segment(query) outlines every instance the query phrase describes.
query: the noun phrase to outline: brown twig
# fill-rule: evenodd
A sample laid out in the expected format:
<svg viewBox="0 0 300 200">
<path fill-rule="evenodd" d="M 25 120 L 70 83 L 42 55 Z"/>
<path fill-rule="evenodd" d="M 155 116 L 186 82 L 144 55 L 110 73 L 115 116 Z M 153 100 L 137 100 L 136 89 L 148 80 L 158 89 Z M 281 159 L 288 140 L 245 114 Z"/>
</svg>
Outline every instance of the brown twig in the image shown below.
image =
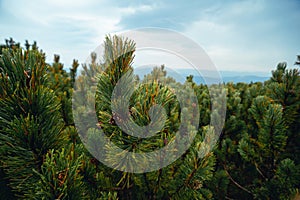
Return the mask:
<svg viewBox="0 0 300 200">
<path fill-rule="evenodd" d="M 227 170 L 227 167 L 226 169 L 225 165 L 223 165 L 224 167 L 224 169 L 229 178 L 237 187 L 250 194 L 253 196 L 253 195 L 249 190 L 242 186 L 234 180 Z"/>
</svg>

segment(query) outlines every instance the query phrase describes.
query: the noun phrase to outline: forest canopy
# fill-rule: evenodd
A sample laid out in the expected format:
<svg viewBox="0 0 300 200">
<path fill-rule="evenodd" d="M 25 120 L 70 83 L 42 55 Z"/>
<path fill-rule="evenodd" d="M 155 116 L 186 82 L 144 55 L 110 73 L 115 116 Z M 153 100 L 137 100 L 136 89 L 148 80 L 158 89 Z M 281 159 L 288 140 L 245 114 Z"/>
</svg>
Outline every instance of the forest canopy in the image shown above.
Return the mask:
<svg viewBox="0 0 300 200">
<path fill-rule="evenodd" d="M 300 197 L 300 59 L 298 55 L 294 68 L 283 62 L 274 67 L 271 77 L 266 82 L 236 83 L 231 82 L 225 83 L 226 93 L 226 109 L 225 124 L 216 146 L 203 146 L 204 137 L 214 134 L 214 130 L 210 125 L 212 103 L 207 85 L 194 83 L 193 76 L 187 76 L 185 83 L 179 83 L 168 75 L 163 65 L 155 68 L 143 80 L 160 80 L 137 88 L 130 98 L 129 105 L 130 115 L 133 121 L 141 127 L 151 123 L 151 106 L 162 103 L 167 123 L 153 137 L 141 139 L 125 133 L 118 125 L 116 117 L 112 111 L 110 99 L 118 81 L 124 74 L 133 69 L 132 62 L 134 58 L 135 44 L 133 40 L 121 38 L 117 36 L 107 37 L 104 42 L 105 49 L 104 58 L 109 62 L 97 63 L 97 54 L 91 53 L 91 63 L 81 66 L 75 59 L 69 70 L 65 68 L 58 55 L 54 56 L 53 63 L 46 63 L 45 54 L 35 43 L 31 44 L 26 40 L 24 47 L 12 39 L 7 40 L 0 47 L 0 199 L 157 199 L 296 199 Z M 193 143 L 176 161 L 156 171 L 141 173 L 133 173 L 116 170 L 108 167 L 95 158 L 95 154 L 88 151 L 84 141 L 97 150 L 100 143 L 96 143 L 100 128 L 119 148 L 133 152 L 149 152 L 163 147 L 175 140 L 175 133 L 179 129 L 183 113 L 191 119 L 200 118 L 199 123 L 195 126 L 187 124 L 183 127 L 187 133 L 192 132 L 196 133 Z M 199 116 L 190 110 L 181 109 L 178 101 L 170 88 L 163 85 L 179 85 L 183 88 L 191 86 L 195 93 L 198 103 Z M 79 130 L 75 122 L 88 123 L 89 113 L 82 111 L 91 108 L 96 108 L 97 128 L 90 128 Z M 117 155 L 103 154 L 105 160 L 122 167 Z M 198 153 L 201 148 L 212 149 L 200 158 Z M 74 98 L 84 106 L 77 106 L 74 110 Z M 182 94 L 187 96 L 187 89 L 181 89 Z M 140 77 L 134 77 L 134 81 L 142 81 Z M 86 83 L 93 83 L 93 87 L 86 87 Z M 79 131 L 83 132 L 84 136 L 79 137 Z M 94 93 L 95 97 L 87 96 Z"/>
</svg>

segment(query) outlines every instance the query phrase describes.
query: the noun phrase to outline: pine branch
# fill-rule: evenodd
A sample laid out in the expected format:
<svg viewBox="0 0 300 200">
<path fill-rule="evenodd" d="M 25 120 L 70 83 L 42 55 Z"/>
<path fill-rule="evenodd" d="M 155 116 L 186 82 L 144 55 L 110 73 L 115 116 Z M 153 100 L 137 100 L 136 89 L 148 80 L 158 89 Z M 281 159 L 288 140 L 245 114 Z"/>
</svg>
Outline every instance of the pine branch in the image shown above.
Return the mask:
<svg viewBox="0 0 300 200">
<path fill-rule="evenodd" d="M 253 196 L 254 196 L 249 190 L 242 186 L 236 181 L 235 181 L 229 173 L 226 166 L 223 164 L 224 169 L 229 178 L 237 187 L 250 194 Z"/>
<path fill-rule="evenodd" d="M 268 179 L 266 177 L 259 168 L 257 163 L 255 161 L 254 163 L 255 167 L 257 171 L 265 180 L 266 182 Z"/>
</svg>

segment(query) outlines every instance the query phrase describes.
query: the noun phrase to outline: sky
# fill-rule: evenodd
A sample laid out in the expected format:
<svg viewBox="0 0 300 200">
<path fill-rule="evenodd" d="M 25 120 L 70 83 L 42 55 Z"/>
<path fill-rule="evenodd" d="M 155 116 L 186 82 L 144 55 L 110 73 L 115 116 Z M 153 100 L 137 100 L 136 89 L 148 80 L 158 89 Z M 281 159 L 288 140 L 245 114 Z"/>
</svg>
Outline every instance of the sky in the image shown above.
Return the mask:
<svg viewBox="0 0 300 200">
<path fill-rule="evenodd" d="M 174 0 L 156 1 L 138 0 L 126 1 L 100 0 L 47 0 L 43 1 L 37 0 L 0 0 L 0 42 L 4 43 L 4 39 L 12 37 L 23 45 L 26 39 L 31 42 L 37 41 L 39 47 L 46 53 L 48 62 L 52 62 L 54 54 L 59 54 L 65 67 L 69 67 L 75 57 L 80 63 L 84 63 L 92 51 L 103 42 L 105 35 L 128 30 L 146 27 L 164 28 L 178 32 L 191 39 L 201 46 L 219 70 L 228 71 L 237 71 L 262 74 L 267 73 L 274 69 L 279 62 L 287 62 L 290 67 L 294 67 L 296 56 L 300 54 L 300 0 L 275 1 L 251 0 L 238 1 L 232 0 L 223 1 L 219 0 L 213 1 L 184 1 Z M 157 56 L 158 59 L 169 57 L 167 56 L 148 53 L 152 56 Z"/>
</svg>

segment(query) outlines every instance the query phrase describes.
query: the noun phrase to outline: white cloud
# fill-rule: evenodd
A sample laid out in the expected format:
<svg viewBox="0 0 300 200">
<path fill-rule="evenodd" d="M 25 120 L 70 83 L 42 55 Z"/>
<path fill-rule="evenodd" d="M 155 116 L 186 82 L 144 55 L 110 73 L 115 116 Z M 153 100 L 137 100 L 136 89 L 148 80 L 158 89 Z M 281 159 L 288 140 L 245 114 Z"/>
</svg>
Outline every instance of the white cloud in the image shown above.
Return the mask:
<svg viewBox="0 0 300 200">
<path fill-rule="evenodd" d="M 102 7 L 99 1 L 61 1 L 57 0 L 53 1 L 44 1 L 42 2 L 37 0 L 29 1 L 5 0 L 3 2 L 3 6 L 8 12 L 19 20 L 19 24 L 12 25 L 9 31 L 19 32 L 18 38 L 26 36 L 30 39 L 35 39 L 46 52 L 48 56 L 48 61 L 52 61 L 52 56 L 55 52 L 61 54 L 62 61 L 69 65 L 71 64 L 73 58 L 76 58 L 83 62 L 85 61 L 85 57 L 103 40 L 105 34 L 120 30 L 118 24 L 122 16 L 122 11 L 115 6 L 103 1 L 102 2 L 104 6 Z M 78 43 L 83 49 L 78 48 Z"/>
<path fill-rule="evenodd" d="M 123 16 L 131 15 L 137 12 L 148 12 L 154 9 L 157 4 L 149 5 L 145 4 L 125 6 L 121 7 L 110 1 L 106 0 L 93 0 L 87 1 L 75 0 L 53 0 L 42 1 L 36 0 L 28 1 L 8 0 L 4 0 L 2 5 L 6 11 L 18 19 L 19 24 L 10 25 L 8 33 L 7 37 L 16 36 L 22 40 L 29 39 L 37 40 L 40 45 L 46 52 L 48 57 L 47 61 L 52 61 L 52 54 L 61 54 L 61 61 L 70 66 L 73 58 L 79 59 L 80 62 L 85 62 L 86 58 L 96 47 L 102 43 L 105 35 L 110 33 L 114 33 L 123 29 L 119 23 Z M 18 34 L 11 34 L 10 32 L 15 32 Z"/>
<path fill-rule="evenodd" d="M 52 61 L 53 53 L 59 53 L 66 66 L 70 66 L 73 58 L 77 58 L 80 62 L 84 62 L 89 53 L 102 43 L 105 34 L 118 32 L 129 27 L 137 28 L 141 26 L 156 26 L 172 28 L 182 32 L 203 47 L 220 69 L 241 70 L 262 70 L 269 71 L 275 67 L 278 61 L 285 60 L 293 64 L 296 54 L 300 53 L 296 45 L 299 40 L 296 33 L 299 22 L 299 14 L 296 10 L 297 2 L 293 1 L 287 3 L 250 0 L 242 1 L 218 2 L 214 4 L 193 2 L 189 4 L 185 2 L 175 1 L 171 3 L 166 1 L 158 3 L 142 1 L 120 2 L 105 0 L 92 0 L 88 1 L 74 0 L 49 0 L 43 1 L 33 0 L 29 1 L 7 0 L 2 0 L 0 9 L 2 13 L 0 21 L 1 41 L 11 36 L 23 43 L 25 39 L 36 40 L 41 48 L 47 53 L 48 61 Z M 172 46 L 172 42 L 168 45 Z"/>
<path fill-rule="evenodd" d="M 138 12 L 148 12 L 154 9 L 155 7 L 155 5 L 139 5 L 135 6 L 130 6 L 118 9 L 120 10 L 122 14 L 126 15 L 130 15 L 134 14 Z"/>
<path fill-rule="evenodd" d="M 237 1 L 219 6 L 215 6 L 209 9 L 197 20 L 185 26 L 184 33 L 191 37 L 203 47 L 214 62 L 222 70 L 251 71 L 258 71 L 269 72 L 276 67 L 277 63 L 281 61 L 288 61 L 289 64 L 292 65 L 296 55 L 295 48 L 296 48 L 295 41 L 291 41 L 289 36 L 294 37 L 292 30 L 288 30 L 289 23 L 295 23 L 291 17 L 282 19 L 280 12 L 287 16 L 287 11 L 290 12 L 290 16 L 294 15 L 289 6 L 290 5 L 282 5 L 279 12 L 279 6 L 275 3 L 266 5 L 265 1 L 247 0 L 249 1 Z"/>
</svg>

